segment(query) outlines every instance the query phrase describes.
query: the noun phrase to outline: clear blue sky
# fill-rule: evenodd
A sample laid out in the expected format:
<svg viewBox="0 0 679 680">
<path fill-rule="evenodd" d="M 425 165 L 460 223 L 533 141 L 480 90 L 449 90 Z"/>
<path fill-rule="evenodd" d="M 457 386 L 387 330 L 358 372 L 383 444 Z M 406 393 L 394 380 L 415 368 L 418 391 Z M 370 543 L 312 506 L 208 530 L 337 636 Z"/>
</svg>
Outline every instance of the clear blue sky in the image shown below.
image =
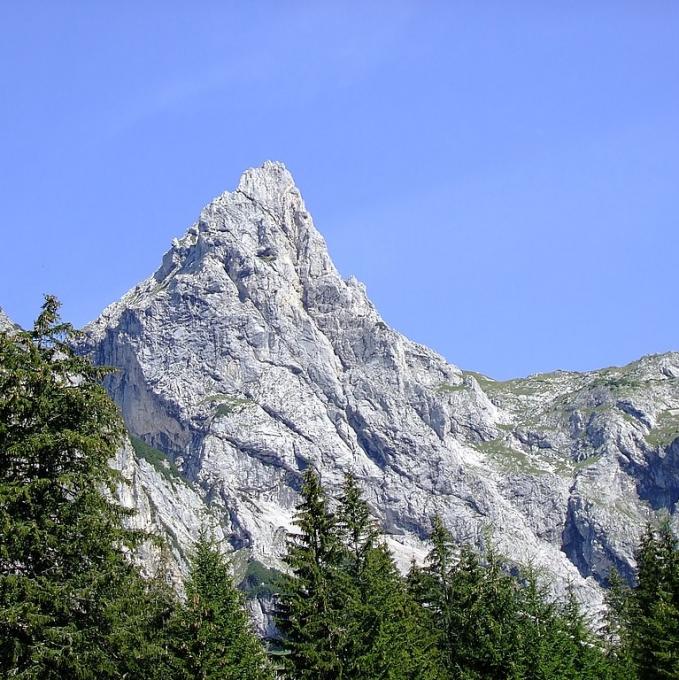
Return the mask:
<svg viewBox="0 0 679 680">
<path fill-rule="evenodd" d="M 81 326 L 156 268 L 173 237 L 182 234 L 210 198 L 234 186 L 242 170 L 268 159 L 282 160 L 290 167 L 342 274 L 360 278 L 387 321 L 412 338 L 432 346 L 455 364 L 503 378 L 559 368 L 587 369 L 630 361 L 643 354 L 679 348 L 679 3 L 673 1 L 477 2 L 248 2 L 101 2 L 5 0 L 0 6 L 0 225 L 0 303 L 15 320 L 27 325 L 35 315 L 45 291 L 63 299 L 65 317 Z"/>
</svg>

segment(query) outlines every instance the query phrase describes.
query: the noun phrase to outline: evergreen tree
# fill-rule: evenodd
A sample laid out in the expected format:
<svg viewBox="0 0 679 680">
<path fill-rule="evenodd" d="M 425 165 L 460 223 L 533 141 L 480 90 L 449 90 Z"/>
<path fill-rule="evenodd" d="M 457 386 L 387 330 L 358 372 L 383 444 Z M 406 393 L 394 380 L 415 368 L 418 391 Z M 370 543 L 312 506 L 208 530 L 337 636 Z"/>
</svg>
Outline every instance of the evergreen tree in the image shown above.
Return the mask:
<svg viewBox="0 0 679 680">
<path fill-rule="evenodd" d="M 520 580 L 510 574 L 510 570 L 488 539 L 483 555 L 465 545 L 455 558 L 450 535 L 439 518 L 433 518 L 432 547 L 423 569 L 412 568 L 409 578 L 411 590 L 440 632 L 437 640 L 447 677 L 466 680 L 492 678 L 550 680 L 554 679 L 575 680 L 613 678 L 613 661 L 607 660 L 600 640 L 592 635 L 572 592 L 565 605 L 558 606 L 550 600 L 532 568 L 525 569 Z"/>
<path fill-rule="evenodd" d="M 516 589 L 513 579 L 502 571 L 502 565 L 495 553 L 491 551 L 487 565 L 483 565 L 478 554 L 467 545 L 461 550 L 460 559 L 451 572 L 451 602 L 448 616 L 451 628 L 448 639 L 449 655 L 460 676 L 466 678 L 513 678 L 518 639 L 517 632 L 518 623 Z"/>
<path fill-rule="evenodd" d="M 412 597 L 419 605 L 427 627 L 433 633 L 443 677 L 451 678 L 456 677 L 455 660 L 455 638 L 458 633 L 454 610 L 452 572 L 455 561 L 452 537 L 439 515 L 432 517 L 432 532 L 429 539 L 432 545 L 431 549 L 426 558 L 424 567 L 412 566 L 407 578 L 408 588 Z"/>
<path fill-rule="evenodd" d="M 478 584 L 473 608 L 477 613 L 474 671 L 481 677 L 515 677 L 518 667 L 517 652 L 519 640 L 518 631 L 520 623 L 518 612 L 518 583 L 509 573 L 509 567 L 497 551 L 493 543 L 491 534 L 489 529 L 486 533 L 486 546 L 482 556 L 483 560 L 482 576 Z"/>
<path fill-rule="evenodd" d="M 59 322 L 57 299 L 48 296 L 32 331 L 0 335 L 0 671 L 5 678 L 99 678 L 134 677 L 128 668 L 130 645 L 123 629 L 146 606 L 148 591 L 138 571 L 125 556 L 146 537 L 123 527 L 126 512 L 103 492 L 113 488 L 117 478 L 107 464 L 121 441 L 123 427 L 117 411 L 99 383 L 106 372 L 73 353 L 70 344 L 76 334 L 70 325 Z M 138 631 L 139 638 L 150 642 L 153 637 L 150 631 Z"/>
<path fill-rule="evenodd" d="M 631 650 L 640 680 L 660 678 L 679 678 L 679 554 L 677 550 L 677 541 L 667 521 L 663 521 L 657 531 L 648 525 L 641 539 L 636 555 L 638 567 L 638 584 L 631 596 L 628 634 L 631 641 Z"/>
<path fill-rule="evenodd" d="M 349 575 L 344 609 L 341 614 L 348 634 L 345 651 L 344 678 L 383 678 L 396 679 L 437 677 L 437 658 L 434 636 L 424 624 L 425 617 L 411 597 L 386 545 L 378 539 L 379 533 L 376 524 L 353 476 L 349 474 L 345 479 L 338 509 L 338 531 L 343 543 L 343 564 L 345 573 Z"/>
<path fill-rule="evenodd" d="M 424 570 L 412 570 L 409 579 L 414 594 L 430 615 L 438 630 L 438 646 L 449 678 L 514 677 L 518 622 L 516 584 L 502 569 L 502 562 L 490 543 L 486 556 L 486 565 L 482 564 L 478 553 L 465 545 L 455 557 L 451 534 L 437 515 L 432 521 L 431 549 Z"/>
<path fill-rule="evenodd" d="M 408 576 L 409 590 L 416 601 L 422 606 L 429 621 L 430 629 L 436 633 L 437 645 L 442 663 L 451 673 L 454 666 L 453 641 L 456 634 L 453 610 L 452 571 L 455 560 L 452 537 L 439 515 L 432 517 L 432 532 L 429 540 L 433 546 L 427 556 L 424 568 L 413 567 Z"/>
<path fill-rule="evenodd" d="M 177 606 L 177 596 L 167 579 L 167 574 L 162 564 L 152 579 L 134 578 L 129 580 L 125 591 L 116 598 L 107 612 L 107 619 L 111 628 L 112 645 L 117 651 L 117 659 L 116 677 L 150 680 L 165 680 L 174 677 L 173 668 L 177 668 L 177 659 L 171 645 L 170 625 Z"/>
<path fill-rule="evenodd" d="M 517 595 L 518 638 L 516 653 L 516 662 L 517 676 L 526 680 L 551 680 L 559 677 L 562 670 L 561 648 L 563 643 L 562 628 L 559 619 L 558 607 L 551 597 L 537 570 L 530 564 L 521 569 L 520 578 L 521 586 Z"/>
<path fill-rule="evenodd" d="M 379 536 L 379 530 L 362 495 L 355 478 L 352 474 L 348 474 L 345 478 L 339 502 L 337 517 L 337 533 L 346 553 L 344 562 L 346 570 L 355 578 L 359 576 L 364 566 L 368 552 L 375 547 Z"/>
<path fill-rule="evenodd" d="M 426 561 L 427 566 L 426 571 L 434 577 L 436 584 L 440 591 L 440 597 L 439 608 L 444 609 L 446 604 L 450 599 L 451 575 L 455 562 L 454 547 L 451 533 L 445 526 L 442 519 L 439 515 L 435 515 L 432 520 L 432 532 L 429 539 L 433 547 L 427 556 Z"/>
<path fill-rule="evenodd" d="M 283 577 L 276 616 L 278 625 L 283 635 L 287 654 L 282 657 L 288 677 L 303 680 L 331 680 L 344 677 L 344 651 L 347 644 L 347 631 L 342 614 L 349 588 L 347 575 L 342 570 L 342 549 L 337 534 L 337 522 L 335 516 L 329 511 L 326 496 L 316 473 L 310 467 L 304 472 L 301 498 L 294 521 L 299 531 L 289 535 L 285 561 L 291 571 Z"/>
<path fill-rule="evenodd" d="M 607 651 L 607 656 L 613 677 L 620 680 L 633 680 L 637 677 L 631 651 L 630 626 L 631 589 L 624 583 L 617 569 L 612 568 L 608 577 L 608 588 L 605 599 L 607 607 L 604 632 Z"/>
<path fill-rule="evenodd" d="M 440 669 L 440 658 L 436 644 L 436 636 L 429 624 L 430 620 L 411 597 L 387 547 L 382 544 L 368 551 L 359 586 L 359 600 L 351 606 L 349 614 L 355 643 L 352 647 L 347 665 L 349 672 L 346 677 L 357 678 L 388 678 L 392 680 L 418 679 L 433 680 L 444 677 Z"/>
<path fill-rule="evenodd" d="M 584 615 L 575 594 L 572 584 L 568 584 L 567 599 L 563 606 L 558 629 L 561 633 L 562 644 L 557 653 L 561 662 L 560 677 L 578 679 L 602 679 L 611 677 L 611 667 L 605 655 L 602 640 L 593 634 L 590 624 Z"/>
<path fill-rule="evenodd" d="M 171 626 L 171 643 L 175 659 L 173 677 L 195 680 L 268 680 L 273 678 L 273 673 L 262 644 L 252 632 L 241 594 L 234 585 L 228 563 L 213 540 L 202 535 L 195 545 L 190 567 L 190 573 L 186 586 L 186 602 L 178 608 Z"/>
</svg>

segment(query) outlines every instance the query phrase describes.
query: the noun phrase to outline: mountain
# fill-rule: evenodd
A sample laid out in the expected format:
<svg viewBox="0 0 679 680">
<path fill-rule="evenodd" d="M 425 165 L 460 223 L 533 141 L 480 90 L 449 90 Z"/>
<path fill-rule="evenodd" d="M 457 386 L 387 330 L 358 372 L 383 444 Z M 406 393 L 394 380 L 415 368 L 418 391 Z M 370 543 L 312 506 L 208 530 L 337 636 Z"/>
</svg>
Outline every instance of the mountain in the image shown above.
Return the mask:
<svg viewBox="0 0 679 680">
<path fill-rule="evenodd" d="M 82 349 L 97 362 L 117 367 L 106 386 L 121 409 L 135 445 L 121 450 L 119 464 L 135 482 L 123 492 L 126 504 L 141 507 L 140 524 L 161 527 L 169 536 L 179 563 L 207 508 L 237 553 L 279 567 L 304 467 L 315 465 L 325 484 L 337 489 L 345 472 L 355 473 L 402 567 L 423 556 L 432 513 L 439 513 L 459 541 L 483 542 L 490 526 L 499 549 L 516 560 L 530 560 L 553 576 L 557 592 L 570 580 L 592 610 L 601 603 L 601 587 L 612 564 L 629 577 L 633 567 L 632 551 L 643 524 L 659 510 L 671 513 L 676 527 L 679 485 L 679 353 L 646 357 L 626 367 L 583 373 L 559 372 L 502 382 L 451 365 L 435 352 L 400 335 L 383 321 L 359 281 L 340 277 L 291 177 L 282 164 L 270 162 L 244 173 L 237 188 L 214 199 L 182 238 L 174 240 L 157 271 L 108 308 L 86 329 Z"/>
<path fill-rule="evenodd" d="M 11 332 L 17 327 L 10 319 L 0 306 L 0 332 Z"/>
</svg>

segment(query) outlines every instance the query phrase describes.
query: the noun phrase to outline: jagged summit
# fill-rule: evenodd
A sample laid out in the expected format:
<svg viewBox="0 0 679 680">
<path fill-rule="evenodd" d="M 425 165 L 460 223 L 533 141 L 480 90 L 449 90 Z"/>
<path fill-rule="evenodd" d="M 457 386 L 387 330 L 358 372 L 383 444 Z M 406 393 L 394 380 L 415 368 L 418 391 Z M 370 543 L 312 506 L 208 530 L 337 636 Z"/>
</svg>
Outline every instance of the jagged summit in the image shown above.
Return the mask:
<svg viewBox="0 0 679 680">
<path fill-rule="evenodd" d="M 339 284 L 342 280 L 329 257 L 325 241 L 316 229 L 290 174 L 282 163 L 268 161 L 262 167 L 250 169 L 243 174 L 236 191 L 222 193 L 203 209 L 197 222 L 191 226 L 183 237 L 174 240 L 157 271 L 104 312 L 103 318 L 111 318 L 127 304 L 139 305 L 149 300 L 173 279 L 179 284 L 194 276 L 210 281 L 210 292 L 215 294 L 235 291 L 242 300 L 248 300 L 256 305 L 272 304 L 264 298 L 273 293 L 279 298 L 306 304 L 316 297 L 313 289 L 322 279 Z M 94 331 L 101 319 L 90 326 Z M 352 289 L 361 290 L 354 283 Z"/>
<path fill-rule="evenodd" d="M 336 487 L 347 470 L 356 474 L 402 565 L 422 555 L 432 513 L 439 512 L 459 540 L 483 541 L 484 527 L 493 524 L 499 548 L 515 559 L 530 560 L 555 575 L 557 588 L 572 580 L 590 605 L 601 601 L 598 588 L 612 564 L 629 574 L 638 530 L 657 509 L 675 510 L 679 494 L 679 355 L 653 357 L 628 367 L 584 374 L 556 373 L 500 383 L 457 368 L 427 348 L 412 342 L 387 326 L 356 279 L 342 280 L 288 170 L 278 162 L 244 172 L 237 188 L 212 200 L 183 237 L 174 241 L 158 270 L 110 307 L 87 329 L 85 348 L 97 362 L 118 367 L 107 386 L 122 411 L 131 433 L 175 461 L 183 479 L 219 514 L 221 525 L 232 546 L 275 565 L 283 549 L 303 468 L 314 464 L 327 484 Z M 169 496 L 149 490 L 164 528 L 181 525 L 181 511 Z"/>
<path fill-rule="evenodd" d="M 299 194 L 292 175 L 283 163 L 278 161 L 265 161 L 262 166 L 248 169 L 242 174 L 236 191 L 243 193 L 252 200 L 271 209 L 277 208 L 288 192 Z"/>
<path fill-rule="evenodd" d="M 4 331 L 5 332 L 10 331 L 14 328 L 14 324 L 6 314 L 0 306 L 0 332 Z"/>
</svg>

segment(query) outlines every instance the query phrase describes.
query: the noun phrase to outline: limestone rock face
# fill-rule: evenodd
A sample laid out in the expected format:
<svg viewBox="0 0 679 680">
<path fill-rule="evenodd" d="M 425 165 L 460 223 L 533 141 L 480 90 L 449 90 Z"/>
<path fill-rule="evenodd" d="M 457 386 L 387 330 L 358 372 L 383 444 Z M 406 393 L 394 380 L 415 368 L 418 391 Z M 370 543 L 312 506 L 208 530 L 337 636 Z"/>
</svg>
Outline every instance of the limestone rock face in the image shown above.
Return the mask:
<svg viewBox="0 0 679 680">
<path fill-rule="evenodd" d="M 170 559 L 163 561 L 174 586 L 181 592 L 187 572 L 189 552 L 200 532 L 202 525 L 211 520 L 216 539 L 221 541 L 225 538 L 218 521 L 212 517 L 200 490 L 175 472 L 170 465 L 158 460 L 151 462 L 135 452 L 130 440 L 126 440 L 110 465 L 120 471 L 123 478 L 116 489 L 115 498 L 122 506 L 135 511 L 126 522 L 129 527 L 165 537 Z M 160 562 L 160 555 L 156 547 L 148 543 L 140 548 L 137 556 L 148 576 L 153 575 Z"/>
<path fill-rule="evenodd" d="M 11 333 L 16 327 L 15 325 L 6 314 L 2 308 L 0 308 L 0 332 L 6 332 Z"/>
<path fill-rule="evenodd" d="M 83 348 L 97 362 L 119 368 L 106 383 L 133 436 L 162 451 L 182 474 L 172 485 L 125 449 L 119 462 L 137 481 L 125 500 L 141 509 L 144 519 L 172 535 L 180 553 L 192 541 L 204 506 L 209 506 L 232 546 L 271 566 L 279 567 L 303 469 L 313 464 L 329 487 L 337 488 L 345 472 L 354 472 L 401 565 L 423 557 L 432 514 L 440 513 L 459 541 L 482 542 L 488 524 L 501 551 L 518 560 L 530 560 L 554 575 L 557 592 L 570 580 L 593 609 L 601 603 L 600 586 L 612 564 L 631 574 L 633 547 L 644 522 L 660 509 L 675 513 L 679 492 L 679 354 L 648 357 L 627 367 L 582 374 L 560 372 L 501 383 L 458 368 L 429 349 L 408 340 L 384 324 L 359 281 L 340 277 L 291 177 L 282 164 L 270 162 L 244 173 L 236 190 L 217 197 L 166 254 L 158 270 L 87 326 Z"/>
</svg>

